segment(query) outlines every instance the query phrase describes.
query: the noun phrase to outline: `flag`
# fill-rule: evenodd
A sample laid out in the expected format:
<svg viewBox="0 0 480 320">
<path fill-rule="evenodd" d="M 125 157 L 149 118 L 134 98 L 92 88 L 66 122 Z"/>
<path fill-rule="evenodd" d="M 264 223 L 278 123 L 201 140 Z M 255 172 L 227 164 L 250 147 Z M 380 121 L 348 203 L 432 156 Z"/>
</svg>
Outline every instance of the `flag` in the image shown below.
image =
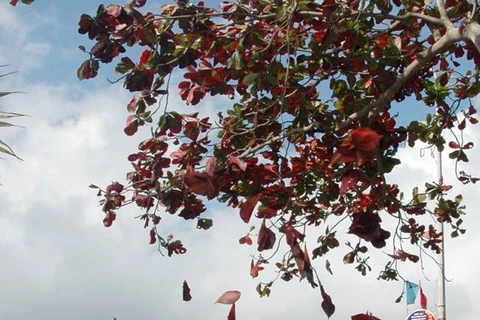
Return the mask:
<svg viewBox="0 0 480 320">
<path fill-rule="evenodd" d="M 427 299 L 424 293 L 423 292 L 421 285 L 419 289 L 420 295 L 420 304 L 422 309 L 427 309 Z"/>
<path fill-rule="evenodd" d="M 408 281 L 405 282 L 406 286 L 406 301 L 407 305 L 412 304 L 414 304 L 415 301 L 418 293 L 419 287 L 418 285 L 412 282 Z"/>
</svg>

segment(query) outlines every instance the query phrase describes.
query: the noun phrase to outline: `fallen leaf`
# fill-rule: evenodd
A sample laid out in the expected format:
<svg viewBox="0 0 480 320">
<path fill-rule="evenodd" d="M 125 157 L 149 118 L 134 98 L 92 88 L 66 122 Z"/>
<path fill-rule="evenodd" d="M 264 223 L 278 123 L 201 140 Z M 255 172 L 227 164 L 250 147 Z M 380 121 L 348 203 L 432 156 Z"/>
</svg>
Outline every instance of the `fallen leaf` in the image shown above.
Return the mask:
<svg viewBox="0 0 480 320">
<path fill-rule="evenodd" d="M 332 275 L 333 275 L 332 268 L 331 270 L 331 265 L 328 259 L 327 258 L 325 265 L 327 271 Z"/>
<path fill-rule="evenodd" d="M 358 314 L 351 317 L 351 320 L 382 320 L 370 314 Z"/>
<path fill-rule="evenodd" d="M 236 320 L 235 307 L 235 303 L 233 303 L 228 315 L 227 320 Z"/>
<path fill-rule="evenodd" d="M 187 301 L 187 302 L 191 300 L 192 298 L 191 294 L 190 293 L 190 289 L 187 282 L 186 283 L 186 279 L 183 283 L 183 301 Z"/>
<path fill-rule="evenodd" d="M 324 286 L 320 284 L 320 289 L 323 300 L 321 304 L 322 308 L 329 319 L 333 315 L 335 311 L 335 306 L 332 302 L 331 298 L 325 291 L 323 287 Z"/>
<path fill-rule="evenodd" d="M 233 290 L 232 291 L 228 291 L 224 293 L 219 297 L 215 303 L 226 304 L 233 304 L 237 301 L 238 301 L 241 295 L 241 294 L 239 291 Z"/>
</svg>

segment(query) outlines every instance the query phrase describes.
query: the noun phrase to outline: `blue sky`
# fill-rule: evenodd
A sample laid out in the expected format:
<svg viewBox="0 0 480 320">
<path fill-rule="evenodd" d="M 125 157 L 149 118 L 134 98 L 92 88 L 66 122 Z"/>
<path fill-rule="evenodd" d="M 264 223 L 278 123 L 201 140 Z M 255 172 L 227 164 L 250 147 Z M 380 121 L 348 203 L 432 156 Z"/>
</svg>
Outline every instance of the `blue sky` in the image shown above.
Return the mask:
<svg viewBox="0 0 480 320">
<path fill-rule="evenodd" d="M 38 0 L 32 5 L 13 8 L 4 1 L 0 5 L 0 62 L 11 64 L 9 71 L 18 70 L 18 74 L 0 80 L 0 90 L 21 90 L 27 92 L 0 99 L 0 109 L 21 112 L 31 116 L 17 121 L 26 129 L 1 129 L 2 140 L 8 141 L 26 161 L 20 162 L 10 159 L 0 162 L 0 256 L 0 319 L 12 320 L 34 318 L 38 320 L 65 319 L 111 319 L 115 316 L 118 320 L 183 319 L 225 319 L 229 307 L 212 304 L 225 290 L 237 289 L 243 293 L 237 305 L 238 319 L 324 319 L 319 290 L 312 290 L 306 282 L 277 283 L 270 298 L 258 298 L 255 289 L 259 279 L 252 280 L 249 275 L 250 255 L 253 249 L 237 245 L 237 240 L 249 230 L 238 218 L 238 212 L 219 205 L 210 205 L 208 214 L 214 217 L 215 227 L 207 233 L 166 214 L 161 225 L 183 240 L 189 249 L 185 257 L 161 257 L 148 243 L 148 236 L 141 223 L 133 218 L 141 212 L 132 207 L 122 211 L 112 229 L 103 228 L 103 217 L 93 190 L 88 188 L 89 183 L 104 185 L 123 176 L 129 167 L 125 157 L 135 149 L 139 138 L 128 138 L 123 133 L 127 104 L 131 97 L 120 84 L 110 85 L 105 79 L 114 74 L 104 67 L 98 79 L 78 82 L 75 71 L 85 58 L 77 45 L 91 45 L 85 37 L 77 34 L 79 16 L 83 13 L 94 13 L 99 3 L 95 0 L 80 1 Z M 335 276 L 330 276 L 324 269 L 324 261 L 314 261 L 326 288 L 337 306 L 337 312 L 331 319 L 349 319 L 350 315 L 368 310 L 383 319 L 403 319 L 406 315 L 406 305 L 393 303 L 401 291 L 401 284 L 376 281 L 376 271 L 363 278 L 350 266 L 343 265 L 341 259 L 346 252 L 341 250 L 329 256 Z M 477 192 L 475 187 L 459 187 L 458 192 L 463 192 L 470 214 L 465 218 L 468 231 L 464 237 L 447 243 L 447 277 L 453 281 L 448 283 L 448 313 L 451 319 L 461 320 L 474 319 L 480 311 L 480 306 L 475 303 L 480 280 L 476 274 L 480 266 L 479 235 L 474 232 L 480 222 L 475 213 Z M 411 150 L 403 149 L 400 154 L 404 166 L 391 179 L 397 179 L 405 190 L 423 182 L 435 179 L 435 161 L 427 155 L 421 158 L 419 149 Z M 412 281 L 421 280 L 434 311 L 436 270 L 431 261 L 426 261 L 424 273 L 431 281 L 426 280 L 419 265 L 402 267 L 404 277 Z M 188 280 L 194 299 L 188 303 L 181 301 L 181 287 L 183 280 Z M 386 261 L 385 253 L 379 251 L 372 258 L 372 264 L 378 271 Z M 211 114 L 223 101 L 210 99 L 204 107 Z M 445 161 L 446 183 L 454 183 L 452 176 L 452 163 Z M 465 132 L 473 142 L 478 142 L 478 127 Z M 182 109 L 186 106 L 174 95 L 169 103 Z M 306 243 L 313 246 L 317 235 L 314 231 Z M 471 159 L 480 159 L 480 153 L 476 148 L 471 154 Z M 473 174 L 480 176 L 479 166 L 469 167 Z M 161 2 L 150 1 L 150 6 L 157 7 Z M 260 280 L 268 281 L 270 277 L 264 276 Z"/>
</svg>

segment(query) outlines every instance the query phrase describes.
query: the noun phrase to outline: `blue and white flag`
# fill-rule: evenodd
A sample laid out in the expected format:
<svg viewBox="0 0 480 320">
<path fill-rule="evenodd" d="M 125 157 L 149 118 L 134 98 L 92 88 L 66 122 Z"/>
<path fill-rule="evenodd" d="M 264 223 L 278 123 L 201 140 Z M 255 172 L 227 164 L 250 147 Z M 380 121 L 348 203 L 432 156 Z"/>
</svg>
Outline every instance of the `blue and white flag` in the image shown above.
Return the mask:
<svg viewBox="0 0 480 320">
<path fill-rule="evenodd" d="M 405 282 L 406 288 L 406 301 L 407 305 L 412 304 L 414 304 L 419 290 L 419 285 L 412 282 L 407 281 Z"/>
</svg>

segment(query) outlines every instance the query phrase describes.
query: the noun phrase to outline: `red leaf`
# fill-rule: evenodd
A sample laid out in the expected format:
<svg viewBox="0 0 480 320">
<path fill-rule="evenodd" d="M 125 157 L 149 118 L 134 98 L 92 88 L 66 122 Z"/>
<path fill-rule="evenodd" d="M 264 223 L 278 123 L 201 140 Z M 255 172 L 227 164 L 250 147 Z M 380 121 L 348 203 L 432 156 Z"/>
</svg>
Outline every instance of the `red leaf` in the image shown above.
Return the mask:
<svg viewBox="0 0 480 320">
<path fill-rule="evenodd" d="M 264 207 L 266 208 L 259 209 L 258 214 L 257 212 L 257 217 L 259 218 L 263 218 L 270 219 L 276 216 L 277 214 L 277 210 L 274 209 L 269 207 Z"/>
<path fill-rule="evenodd" d="M 178 254 L 182 254 L 186 253 L 187 249 L 183 247 L 183 245 L 181 241 L 177 240 L 170 243 L 169 242 L 168 249 L 168 256 L 171 257 L 173 253 Z"/>
<path fill-rule="evenodd" d="M 209 176 L 213 178 L 216 165 L 216 158 L 214 157 L 212 157 L 207 161 L 206 166 L 206 171 L 208 175 Z"/>
<path fill-rule="evenodd" d="M 230 155 L 229 162 L 231 164 L 233 164 L 237 166 L 240 170 L 245 171 L 247 167 L 247 163 L 242 160 L 239 158 L 232 155 Z"/>
<path fill-rule="evenodd" d="M 366 181 L 368 178 L 365 173 L 359 170 L 354 170 L 347 172 L 343 177 L 341 183 L 340 189 L 339 191 L 340 195 L 342 195 L 351 189 L 356 186 L 359 181 L 362 182 Z"/>
<path fill-rule="evenodd" d="M 79 80 L 81 80 L 93 78 L 97 75 L 98 71 L 98 62 L 93 60 L 85 60 L 77 71 L 77 76 Z"/>
<path fill-rule="evenodd" d="M 139 66 L 142 66 L 148 62 L 153 52 L 154 51 L 148 50 L 144 50 L 141 55 L 139 61 Z"/>
<path fill-rule="evenodd" d="M 378 134 L 372 129 L 368 127 L 360 127 L 353 130 L 342 140 L 335 153 L 332 159 L 332 163 L 339 162 L 356 162 L 360 165 L 372 160 L 375 157 L 377 148 L 382 136 Z"/>
<path fill-rule="evenodd" d="M 16 5 L 18 2 L 18 0 L 12 0 L 9 2 L 12 6 L 16 6 Z"/>
<path fill-rule="evenodd" d="M 449 76 L 450 75 L 446 72 L 444 73 L 437 78 L 438 82 L 439 80 L 440 85 L 445 86 L 448 84 Z"/>
<path fill-rule="evenodd" d="M 459 147 L 459 146 L 456 142 L 452 141 L 450 141 L 448 145 L 449 145 L 450 148 L 454 149 L 458 149 Z"/>
<path fill-rule="evenodd" d="M 214 179 L 205 172 L 197 172 L 193 170 L 189 170 L 185 175 L 184 180 L 185 184 L 190 192 L 200 195 L 208 196 L 207 197 L 209 200 L 215 198 L 218 193 L 218 188 L 216 183 Z"/>
<path fill-rule="evenodd" d="M 358 314 L 351 317 L 351 320 L 382 320 L 370 314 Z"/>
<path fill-rule="evenodd" d="M 106 228 L 107 226 L 107 228 L 111 226 L 113 222 L 112 220 L 106 217 L 106 218 L 103 219 L 103 223 Z"/>
<path fill-rule="evenodd" d="M 264 269 L 265 268 L 261 266 L 261 260 L 257 260 L 256 264 L 252 258 L 250 269 L 250 276 L 251 274 L 252 278 L 256 278 L 259 274 L 260 271 Z"/>
<path fill-rule="evenodd" d="M 287 222 L 282 226 L 281 231 L 282 232 L 286 235 L 286 241 L 289 246 L 293 246 L 296 239 L 300 240 L 302 243 L 303 239 L 304 241 L 305 235 L 301 233 L 292 226 L 291 223 Z"/>
<path fill-rule="evenodd" d="M 122 6 L 118 5 L 110 4 L 105 9 L 105 13 L 109 15 L 115 17 L 113 18 L 118 18 L 121 14 L 122 10 Z"/>
<path fill-rule="evenodd" d="M 253 243 L 251 238 L 247 233 L 247 235 L 239 239 L 239 243 L 242 244 L 252 245 L 252 243 Z"/>
<path fill-rule="evenodd" d="M 352 223 L 349 229 L 348 233 L 353 234 L 363 239 L 372 243 L 372 245 L 378 248 L 384 247 L 386 245 L 385 240 L 390 237 L 390 232 L 385 230 L 381 229 L 380 225 L 381 219 L 377 214 L 365 212 L 363 213 L 358 213 L 353 216 Z"/>
<path fill-rule="evenodd" d="M 136 110 L 137 106 L 140 101 L 141 98 L 139 96 L 135 96 L 130 102 L 127 106 L 127 110 L 130 112 L 134 112 Z"/>
<path fill-rule="evenodd" d="M 191 294 L 190 293 L 190 289 L 187 282 L 186 283 L 186 279 L 183 283 L 183 291 L 182 289 L 183 295 L 183 301 L 187 301 L 187 302 L 191 300 L 192 298 Z"/>
<path fill-rule="evenodd" d="M 265 221 L 265 219 L 264 219 L 261 226 L 258 236 L 258 241 L 257 239 L 258 246 L 257 250 L 261 252 L 261 251 L 265 250 L 272 249 L 274 245 L 276 240 L 276 236 L 274 232 L 266 228 Z"/>
<path fill-rule="evenodd" d="M 228 315 L 227 320 L 236 320 L 235 307 L 235 303 L 233 303 Z"/>
<path fill-rule="evenodd" d="M 241 204 L 239 205 L 240 209 L 240 216 L 242 220 L 246 223 L 249 223 L 252 214 L 255 207 L 257 203 L 260 199 L 262 195 L 261 193 L 255 195 L 250 197 L 245 201 Z"/>
<path fill-rule="evenodd" d="M 331 265 L 328 259 L 327 258 L 325 265 L 327 271 L 332 275 L 333 275 L 332 268 L 331 270 Z"/>
<path fill-rule="evenodd" d="M 157 239 L 156 238 L 156 233 L 154 228 L 153 227 L 150 231 L 150 242 L 148 243 L 153 244 L 155 243 Z"/>
<path fill-rule="evenodd" d="M 332 302 L 331 298 L 325 291 L 323 287 L 324 286 L 320 284 L 320 289 L 323 300 L 321 304 L 323 310 L 329 319 L 333 315 L 335 311 L 335 306 Z"/>
<path fill-rule="evenodd" d="M 236 290 L 231 290 L 233 291 L 227 291 L 220 296 L 215 303 L 226 304 L 230 304 L 232 305 L 240 299 L 241 295 L 241 293 L 240 292 Z"/>
<path fill-rule="evenodd" d="M 137 1 L 132 1 L 132 3 L 133 3 L 135 7 L 143 7 L 146 3 L 147 0 L 135 0 Z"/>
<path fill-rule="evenodd" d="M 138 128 L 138 121 L 135 116 L 136 115 L 129 115 L 127 118 L 126 122 L 126 126 L 124 129 L 125 134 L 129 136 L 131 136 L 135 134 L 137 132 Z"/>
</svg>

